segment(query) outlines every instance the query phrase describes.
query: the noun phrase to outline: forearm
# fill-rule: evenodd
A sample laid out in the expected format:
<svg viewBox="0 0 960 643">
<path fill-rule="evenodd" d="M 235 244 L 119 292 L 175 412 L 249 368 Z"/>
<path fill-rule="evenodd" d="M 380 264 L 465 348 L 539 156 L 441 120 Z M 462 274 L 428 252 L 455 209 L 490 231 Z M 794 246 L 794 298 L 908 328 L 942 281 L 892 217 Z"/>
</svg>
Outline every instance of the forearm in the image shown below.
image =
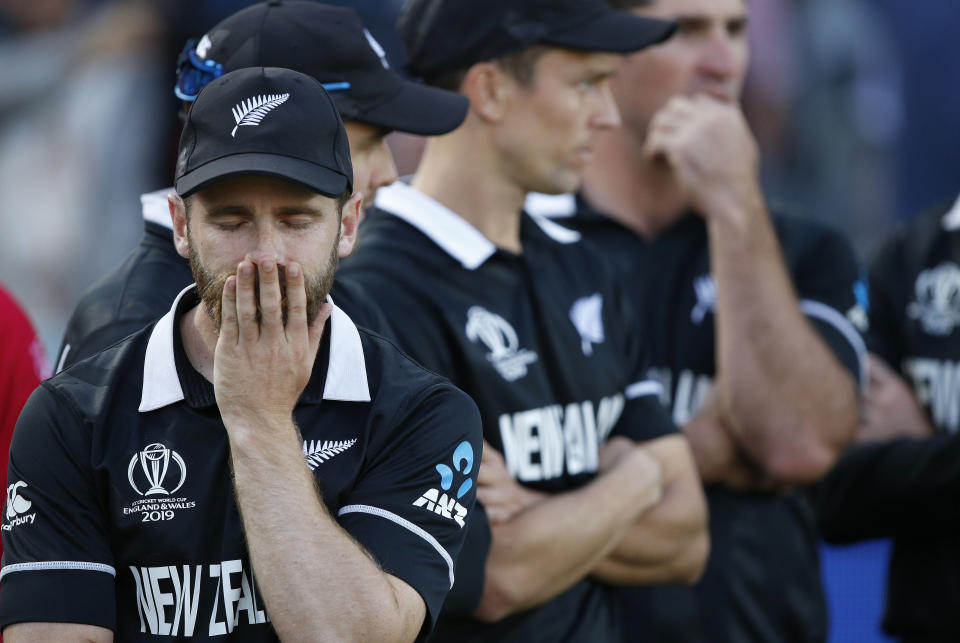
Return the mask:
<svg viewBox="0 0 960 643">
<path fill-rule="evenodd" d="M 717 283 L 717 391 L 719 408 L 734 438 L 764 472 L 782 483 L 803 483 L 815 481 L 826 472 L 855 433 L 858 420 L 856 384 L 820 338 L 801 311 L 770 220 L 761 199 L 757 199 L 750 212 L 712 216 L 709 220 L 712 270 Z"/>
<path fill-rule="evenodd" d="M 273 625 L 282 640 L 377 641 L 412 641 L 419 631 L 423 619 L 416 621 L 401 610 L 394 586 L 373 560 L 335 521 L 323 504 L 313 479 L 303 461 L 296 429 L 290 421 L 289 426 L 265 431 L 231 432 L 231 452 L 236 494 L 252 563 L 256 571 L 258 585 Z M 323 592 L 323 601 L 303 601 L 295 598 L 317 594 Z M 262 436 L 268 433 L 278 437 L 266 444 Z"/>
<path fill-rule="evenodd" d="M 609 555 L 603 559 L 593 571 L 593 576 L 606 582 L 620 584 L 693 583 L 699 578 L 705 565 L 709 548 L 706 502 L 693 458 L 685 440 L 679 436 L 658 439 L 646 447 L 661 462 L 664 478 L 664 492 L 662 501 L 635 520 Z"/>
<path fill-rule="evenodd" d="M 900 439 L 883 443 L 856 446 L 849 449 L 816 489 L 818 521 L 823 537 L 830 542 L 846 543 L 875 538 L 922 533 L 960 534 L 960 439 L 953 434 L 921 439 Z"/>
<path fill-rule="evenodd" d="M 619 467 L 601 475 L 589 484 L 577 490 L 548 497 L 522 511 L 505 523 L 492 526 L 492 542 L 486 565 L 486 579 L 482 599 L 475 615 L 480 619 L 491 622 L 499 620 L 512 613 L 538 605 L 561 593 L 583 578 L 614 548 L 636 516 L 659 499 L 659 478 L 655 490 L 638 488 L 633 477 L 625 467 Z"/>
<path fill-rule="evenodd" d="M 7 643 L 112 643 L 114 636 L 111 630 L 97 626 L 75 623 L 25 622 L 11 625 L 3 629 L 3 636 Z"/>
</svg>

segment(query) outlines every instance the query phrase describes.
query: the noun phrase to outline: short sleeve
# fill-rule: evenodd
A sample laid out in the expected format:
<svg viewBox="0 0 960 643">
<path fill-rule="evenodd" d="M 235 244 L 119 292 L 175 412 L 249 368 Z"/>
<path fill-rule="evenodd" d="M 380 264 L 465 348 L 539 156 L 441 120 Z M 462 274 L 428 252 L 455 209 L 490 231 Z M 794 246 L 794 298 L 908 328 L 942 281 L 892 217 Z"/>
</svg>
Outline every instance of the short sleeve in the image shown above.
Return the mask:
<svg viewBox="0 0 960 643">
<path fill-rule="evenodd" d="M 822 228 L 815 242 L 809 245 L 793 270 L 793 278 L 802 311 L 840 362 L 862 386 L 866 386 L 866 346 L 858 328 L 866 329 L 868 301 L 866 280 L 858 264 L 851 246 L 845 237 L 830 228 Z"/>
<path fill-rule="evenodd" d="M 416 589 L 424 599 L 430 617 L 422 634 L 429 632 L 456 577 L 456 561 L 464 541 L 475 502 L 477 475 L 481 459 L 482 437 L 479 412 L 471 399 L 459 390 L 445 385 L 436 388 L 389 428 L 391 439 L 372 459 L 338 512 L 340 524 L 373 555 L 383 570 L 401 579 Z"/>
<path fill-rule="evenodd" d="M 478 501 L 467 525 L 465 539 L 455 564 L 456 580 L 443 605 L 443 613 L 463 617 L 471 617 L 481 602 L 485 580 L 485 568 L 492 541 L 492 534 L 488 518 L 482 504 Z"/>
<path fill-rule="evenodd" d="M 29 398 L 15 428 L 9 461 L 7 497 L 2 520 L 3 564 L 0 578 L 0 628 L 18 622 L 65 622 L 91 624 L 113 629 L 115 625 L 114 562 L 110 550 L 105 516 L 90 465 L 90 440 L 89 429 L 68 401 L 47 384 L 43 384 Z"/>
<path fill-rule="evenodd" d="M 898 306 L 896 292 L 897 286 L 910 276 L 906 272 L 907 268 L 903 260 L 903 237 L 898 235 L 883 243 L 870 262 L 869 275 L 869 327 L 867 338 L 870 350 L 880 356 L 895 369 L 900 369 L 903 356 L 902 338 L 904 334 L 901 321 L 904 314 L 903 304 Z"/>
<path fill-rule="evenodd" d="M 624 436 L 636 442 L 645 442 L 677 433 L 677 428 L 660 400 L 660 392 L 662 388 L 658 382 L 647 380 L 640 380 L 627 387 L 624 397 L 624 409 L 621 417 L 611 433 L 612 436 Z"/>
</svg>

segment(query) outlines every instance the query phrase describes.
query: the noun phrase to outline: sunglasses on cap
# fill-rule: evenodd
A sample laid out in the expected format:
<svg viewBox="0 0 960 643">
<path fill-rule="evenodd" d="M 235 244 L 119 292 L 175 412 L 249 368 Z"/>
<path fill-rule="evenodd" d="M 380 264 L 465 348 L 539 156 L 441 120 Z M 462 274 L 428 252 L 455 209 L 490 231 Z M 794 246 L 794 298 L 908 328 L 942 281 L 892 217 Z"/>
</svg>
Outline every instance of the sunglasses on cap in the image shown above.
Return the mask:
<svg viewBox="0 0 960 643">
<path fill-rule="evenodd" d="M 181 101 L 193 102 L 204 86 L 224 73 L 223 66 L 211 59 L 204 60 L 199 57 L 195 48 L 197 41 L 193 38 L 186 43 L 177 60 L 177 79 L 174 89 L 175 94 Z"/>
<path fill-rule="evenodd" d="M 187 102 L 193 102 L 204 86 L 224 73 L 223 65 L 218 63 L 211 59 L 201 59 L 196 52 L 197 40 L 193 39 L 187 42 L 177 59 L 177 81 L 174 88 L 175 95 L 181 100 Z M 323 88 L 329 92 L 350 90 L 351 86 L 350 82 L 331 82 L 322 84 Z"/>
</svg>

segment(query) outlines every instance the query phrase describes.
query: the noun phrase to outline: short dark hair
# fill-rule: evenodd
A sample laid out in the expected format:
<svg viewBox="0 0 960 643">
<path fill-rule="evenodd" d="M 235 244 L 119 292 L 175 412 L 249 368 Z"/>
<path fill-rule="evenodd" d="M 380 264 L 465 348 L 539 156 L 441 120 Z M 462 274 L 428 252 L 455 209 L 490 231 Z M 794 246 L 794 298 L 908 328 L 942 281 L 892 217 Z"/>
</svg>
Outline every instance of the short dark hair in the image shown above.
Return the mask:
<svg viewBox="0 0 960 643">
<path fill-rule="evenodd" d="M 608 4 L 615 10 L 628 10 L 638 8 L 643 8 L 648 7 L 654 4 L 656 0 L 607 0 Z"/>
<path fill-rule="evenodd" d="M 536 65 L 540 58 L 553 48 L 548 45 L 535 44 L 529 47 L 496 58 L 491 61 L 510 75 L 522 86 L 528 87 L 532 84 Z M 424 79 L 427 84 L 450 91 L 459 91 L 467 73 L 468 67 L 444 71 Z"/>
</svg>

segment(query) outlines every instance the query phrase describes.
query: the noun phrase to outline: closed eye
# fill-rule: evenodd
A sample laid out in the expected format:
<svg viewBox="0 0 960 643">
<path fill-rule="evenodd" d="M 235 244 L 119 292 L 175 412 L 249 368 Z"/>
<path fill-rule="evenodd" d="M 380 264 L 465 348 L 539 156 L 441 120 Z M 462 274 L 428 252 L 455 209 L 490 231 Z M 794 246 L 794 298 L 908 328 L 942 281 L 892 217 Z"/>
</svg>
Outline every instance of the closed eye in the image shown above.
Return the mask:
<svg viewBox="0 0 960 643">
<path fill-rule="evenodd" d="M 231 231 L 240 229 L 247 221 L 241 220 L 224 220 L 220 219 L 215 221 L 214 222 L 215 227 L 220 230 L 227 231 Z"/>
</svg>

